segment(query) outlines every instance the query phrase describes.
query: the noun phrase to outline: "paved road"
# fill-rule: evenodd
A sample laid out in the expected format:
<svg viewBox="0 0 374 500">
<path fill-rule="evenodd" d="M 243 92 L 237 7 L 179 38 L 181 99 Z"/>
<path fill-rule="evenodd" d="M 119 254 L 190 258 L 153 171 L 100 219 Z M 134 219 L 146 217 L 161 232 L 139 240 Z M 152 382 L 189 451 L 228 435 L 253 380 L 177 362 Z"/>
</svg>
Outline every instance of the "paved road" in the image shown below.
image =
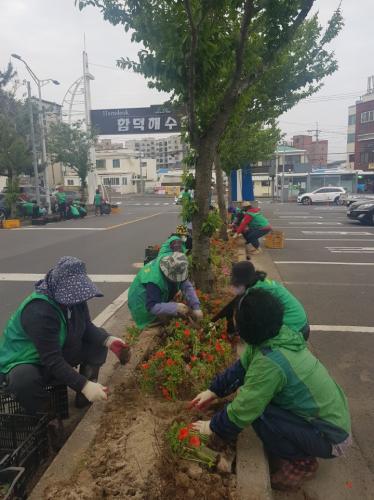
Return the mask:
<svg viewBox="0 0 374 500">
<path fill-rule="evenodd" d="M 82 220 L 50 224 L 44 227 L 25 228 L 0 232 L 0 331 L 4 326 L 10 314 L 18 304 L 32 289 L 33 282 L 26 276 L 18 278 L 25 281 L 10 281 L 9 273 L 44 274 L 62 255 L 71 255 L 80 257 L 87 263 L 88 273 L 98 275 L 98 285 L 106 296 L 101 299 L 94 299 L 89 303 L 93 318 L 99 313 L 130 285 L 125 275 L 133 275 L 138 271 L 132 265 L 143 260 L 145 247 L 150 244 L 161 243 L 177 225 L 179 208 L 173 205 L 171 198 L 130 197 L 124 203 L 120 214 L 100 217 L 90 216 Z M 112 283 L 114 274 L 124 276 L 123 282 Z"/>
<path fill-rule="evenodd" d="M 312 325 L 321 325 L 320 330 L 312 333 L 311 343 L 320 358 L 348 394 L 353 418 L 353 432 L 362 452 L 374 473 L 374 436 L 372 420 L 374 413 L 374 365 L 373 361 L 374 347 L 373 297 L 374 291 L 374 227 L 366 227 L 347 220 L 344 207 L 298 206 L 294 204 L 269 204 L 263 203 L 262 207 L 271 220 L 274 228 L 284 230 L 286 238 L 286 248 L 282 250 L 270 250 L 271 256 L 288 288 L 302 301 L 308 313 Z"/>
</svg>

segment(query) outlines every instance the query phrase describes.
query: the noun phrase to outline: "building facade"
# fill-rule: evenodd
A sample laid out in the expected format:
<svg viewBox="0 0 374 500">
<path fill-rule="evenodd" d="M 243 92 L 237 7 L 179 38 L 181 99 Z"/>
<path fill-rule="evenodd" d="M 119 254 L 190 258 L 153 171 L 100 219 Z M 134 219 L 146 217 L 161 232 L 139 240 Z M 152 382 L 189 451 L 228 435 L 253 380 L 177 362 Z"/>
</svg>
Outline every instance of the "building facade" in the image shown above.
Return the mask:
<svg viewBox="0 0 374 500">
<path fill-rule="evenodd" d="M 367 92 L 353 105 L 348 108 L 347 152 L 348 162 L 354 169 L 363 171 L 374 170 L 374 76 L 369 76 L 368 81 Z"/>
<path fill-rule="evenodd" d="M 181 140 L 181 135 L 176 134 L 163 138 L 141 138 L 134 140 L 129 140 L 125 142 L 125 147 L 134 151 L 144 157 L 155 159 L 157 168 L 179 169 L 183 167 L 183 160 L 187 153 L 187 145 Z"/>
<path fill-rule="evenodd" d="M 313 141 L 313 137 L 308 135 L 298 135 L 293 137 L 292 142 L 294 148 L 301 149 L 306 151 L 307 161 L 309 163 L 316 166 L 326 166 L 328 162 L 328 140 L 319 140 Z"/>
</svg>

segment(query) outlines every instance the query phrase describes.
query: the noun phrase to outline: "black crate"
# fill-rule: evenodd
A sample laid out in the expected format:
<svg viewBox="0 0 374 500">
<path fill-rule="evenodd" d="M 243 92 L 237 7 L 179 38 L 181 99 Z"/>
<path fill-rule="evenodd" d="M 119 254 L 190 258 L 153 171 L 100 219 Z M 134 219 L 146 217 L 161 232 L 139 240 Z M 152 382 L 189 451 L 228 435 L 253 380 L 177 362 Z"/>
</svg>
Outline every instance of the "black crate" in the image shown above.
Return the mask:
<svg viewBox="0 0 374 500">
<path fill-rule="evenodd" d="M 144 265 L 145 265 L 153 260 L 158 257 L 159 251 L 159 247 L 156 247 L 150 246 L 145 249 L 145 254 Z"/>
<path fill-rule="evenodd" d="M 52 417 L 57 416 L 62 419 L 65 419 L 69 417 L 68 394 L 66 385 L 54 385 L 56 386 L 49 385 L 44 388 L 50 393 L 50 413 Z M 19 403 L 8 393 L 4 391 L 0 391 L 0 413 L 15 414 L 22 414 L 26 413 Z"/>
<path fill-rule="evenodd" d="M 10 467 L 0 470 L 0 487 L 2 486 L 7 485 L 7 489 L 6 493 L 3 493 L 0 488 L 0 500 L 20 500 L 25 498 L 25 487 L 24 474 L 25 470 L 21 467 Z"/>
</svg>

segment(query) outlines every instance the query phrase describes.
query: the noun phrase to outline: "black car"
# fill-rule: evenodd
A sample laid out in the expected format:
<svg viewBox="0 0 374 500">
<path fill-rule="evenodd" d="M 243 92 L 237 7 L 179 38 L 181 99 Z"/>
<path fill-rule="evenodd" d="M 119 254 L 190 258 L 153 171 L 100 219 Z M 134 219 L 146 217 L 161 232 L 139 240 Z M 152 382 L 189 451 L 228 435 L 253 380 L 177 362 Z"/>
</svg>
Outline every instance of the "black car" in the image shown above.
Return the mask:
<svg viewBox="0 0 374 500">
<path fill-rule="evenodd" d="M 347 217 L 353 220 L 357 220 L 364 225 L 374 225 L 374 200 L 367 200 L 363 201 L 356 202 L 351 204 L 347 210 Z"/>
</svg>

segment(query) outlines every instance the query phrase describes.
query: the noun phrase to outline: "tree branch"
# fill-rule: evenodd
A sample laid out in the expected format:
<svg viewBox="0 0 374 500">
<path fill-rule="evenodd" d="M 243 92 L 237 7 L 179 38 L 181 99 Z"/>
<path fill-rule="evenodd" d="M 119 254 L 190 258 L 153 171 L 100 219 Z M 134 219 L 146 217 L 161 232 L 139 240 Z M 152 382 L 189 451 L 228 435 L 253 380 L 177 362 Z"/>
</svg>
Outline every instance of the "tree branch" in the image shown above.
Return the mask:
<svg viewBox="0 0 374 500">
<path fill-rule="evenodd" d="M 240 33 L 239 39 L 236 51 L 236 66 L 233 81 L 234 85 L 240 78 L 241 73 L 244 61 L 245 44 L 248 36 L 249 26 L 255 13 L 255 10 L 253 0 L 247 0 L 245 3 L 243 16 L 241 24 Z"/>
<path fill-rule="evenodd" d="M 196 69 L 196 56 L 198 36 L 197 28 L 194 21 L 190 0 L 184 0 L 184 5 L 191 31 L 191 41 L 188 62 L 188 70 L 189 74 L 188 81 L 188 99 L 189 103 L 188 110 L 188 118 L 190 139 L 193 146 L 196 147 L 197 139 L 196 107 L 195 100 Z"/>
</svg>

